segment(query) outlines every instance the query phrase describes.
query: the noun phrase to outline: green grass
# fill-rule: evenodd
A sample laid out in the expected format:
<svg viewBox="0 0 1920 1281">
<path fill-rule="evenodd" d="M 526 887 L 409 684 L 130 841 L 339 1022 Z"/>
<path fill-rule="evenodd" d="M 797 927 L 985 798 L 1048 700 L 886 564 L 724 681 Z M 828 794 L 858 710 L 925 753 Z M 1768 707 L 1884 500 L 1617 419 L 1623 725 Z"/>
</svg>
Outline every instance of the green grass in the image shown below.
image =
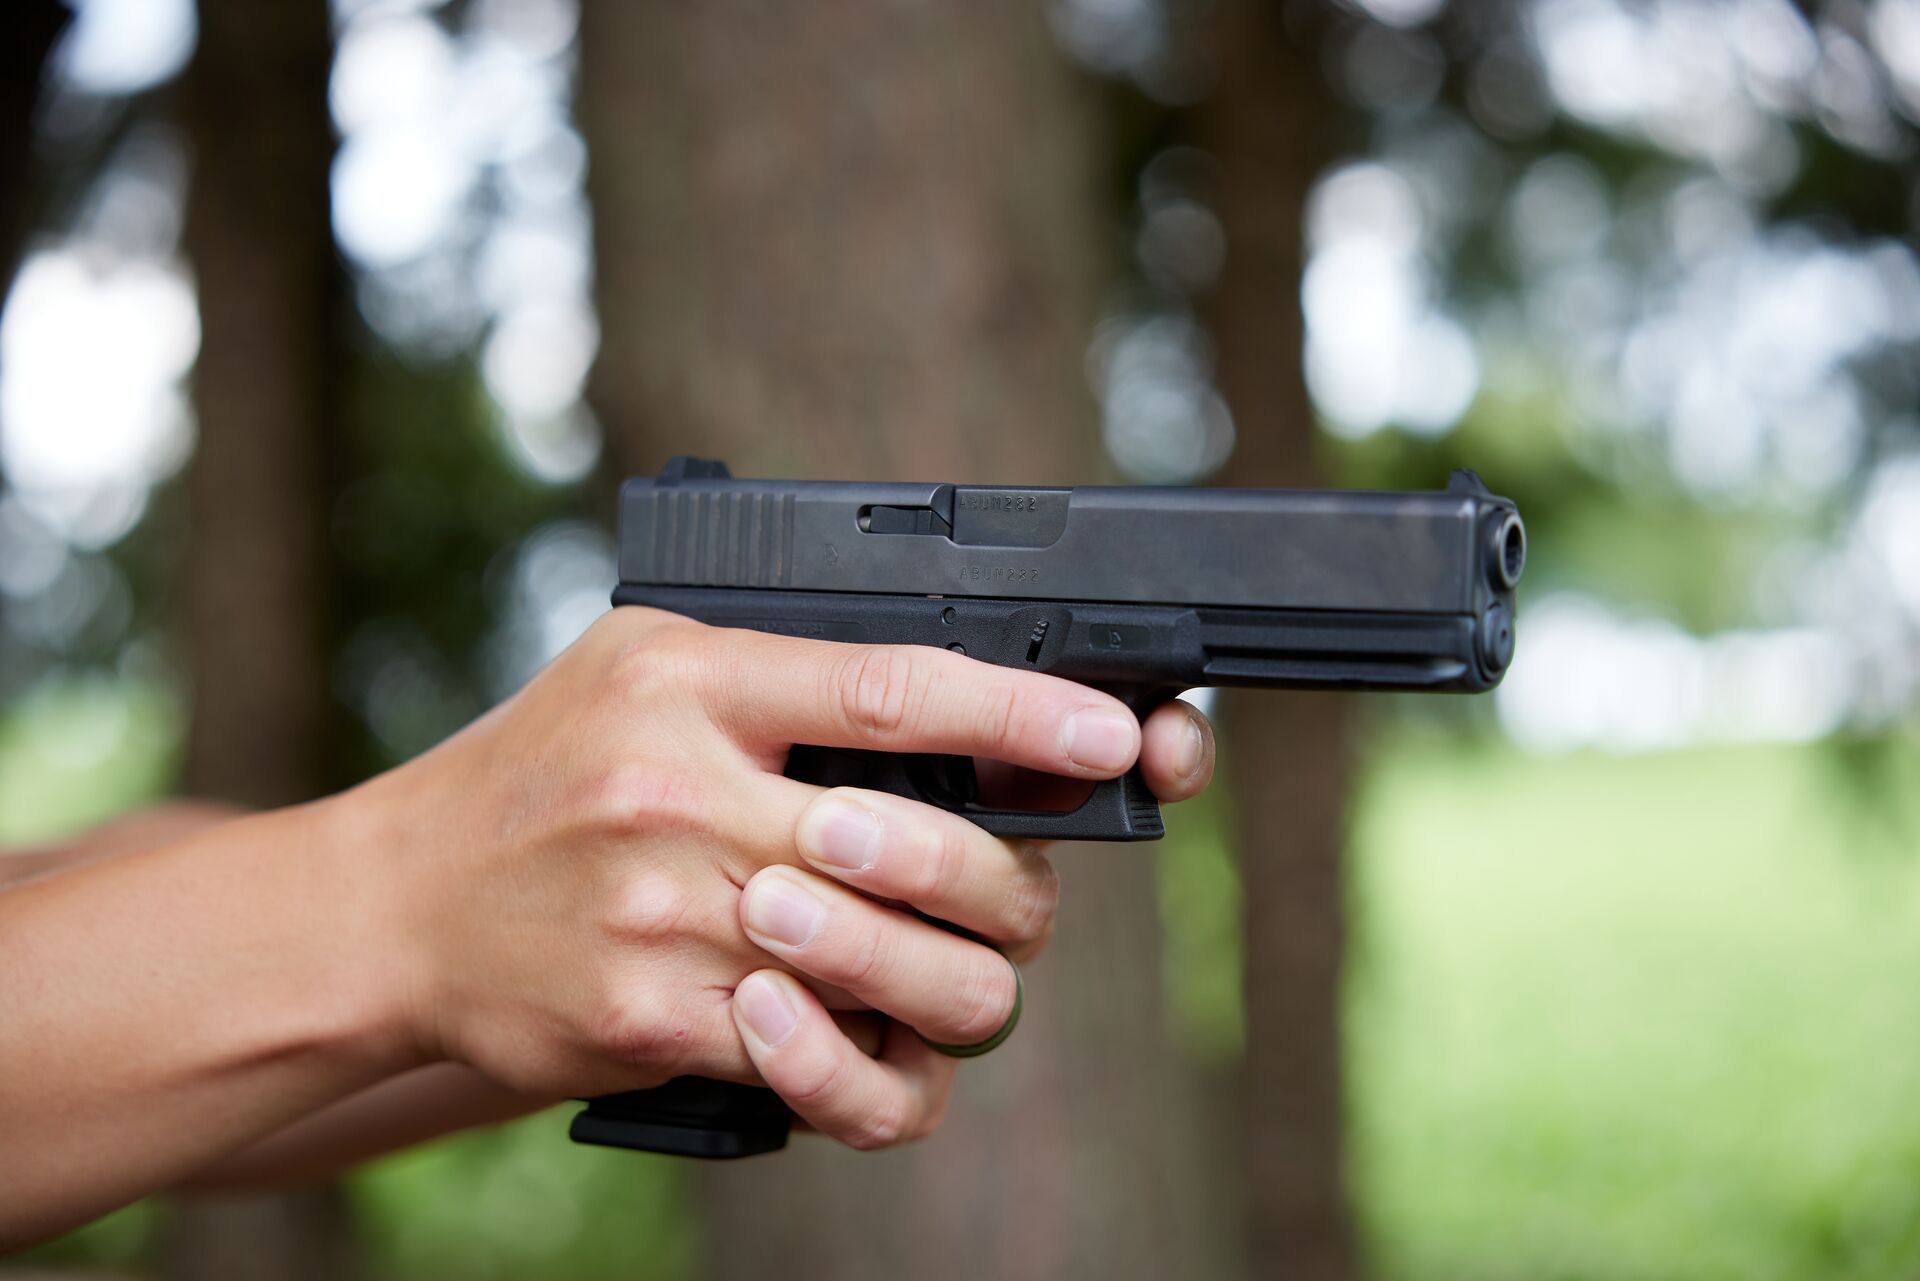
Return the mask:
<svg viewBox="0 0 1920 1281">
<path fill-rule="evenodd" d="M 1864 821 L 1820 752 L 1802 749 L 1727 750 L 1623 759 L 1586 756 L 1551 761 L 1436 746 L 1404 748 L 1381 762 L 1358 798 L 1353 862 L 1358 921 L 1348 1001 L 1355 1181 L 1374 1270 L 1391 1281 L 1712 1278 L 1895 1278 L 1920 1272 L 1920 830 Z"/>
</svg>

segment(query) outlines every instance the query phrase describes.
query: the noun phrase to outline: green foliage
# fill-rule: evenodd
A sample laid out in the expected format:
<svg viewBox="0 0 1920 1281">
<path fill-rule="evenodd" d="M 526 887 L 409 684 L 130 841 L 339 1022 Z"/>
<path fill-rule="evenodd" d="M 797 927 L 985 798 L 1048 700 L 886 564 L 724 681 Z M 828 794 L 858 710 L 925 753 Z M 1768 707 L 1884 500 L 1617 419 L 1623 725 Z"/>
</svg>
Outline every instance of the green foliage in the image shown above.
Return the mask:
<svg viewBox="0 0 1920 1281">
<path fill-rule="evenodd" d="M 517 465 L 504 448 L 472 361 L 410 362 L 380 350 L 367 350 L 352 359 L 342 417 L 352 426 L 340 448 L 340 484 L 331 519 L 336 565 L 337 682 L 343 705 L 336 769 L 339 783 L 350 783 L 404 760 L 470 720 L 493 702 L 487 650 L 503 611 L 498 578 L 526 537 L 544 523 L 576 509 L 578 491 L 544 484 Z M 380 681 L 386 670 L 399 679 Z"/>
<path fill-rule="evenodd" d="M 157 1201 L 143 1201 L 122 1209 L 18 1256 L 18 1261 L 29 1266 L 49 1268 L 102 1269 L 133 1269 L 152 1259 L 164 1210 Z"/>
<path fill-rule="evenodd" d="M 1358 938 L 1348 999 L 1358 1188 L 1376 1270 L 1391 1281 L 1455 1278 L 1896 1278 L 1920 1268 L 1913 1188 L 1920 1169 L 1920 1023 L 1911 994 L 1919 968 L 1920 824 L 1864 831 L 1847 821 L 1850 801 L 1819 749 L 1741 749 L 1619 759 L 1528 760 L 1494 747 L 1469 751 L 1435 742 L 1398 749 L 1370 778 L 1359 799 L 1354 852 Z M 1843 845 L 1872 839 L 1905 856 L 1861 859 Z M 1896 768 L 1910 785 L 1920 765 L 1909 752 Z"/>
<path fill-rule="evenodd" d="M 1455 467 L 1473 467 L 1495 491 L 1514 499 L 1526 516 L 1529 546 L 1525 601 L 1555 590 L 1574 590 L 1662 615 L 1700 634 L 1756 623 L 1755 584 L 1784 541 L 1812 541 L 1824 534 L 1835 513 L 1820 505 L 1799 512 L 1707 505 L 1659 471 L 1637 472 L 1631 458 L 1586 458 L 1575 446 L 1563 397 L 1545 393 L 1525 401 L 1509 401 L 1485 392 L 1455 431 L 1429 439 L 1386 430 L 1356 441 L 1327 440 L 1324 451 L 1330 472 L 1341 484 L 1384 489 L 1438 488 Z"/>
<path fill-rule="evenodd" d="M 55 673 L 46 677 L 0 716 L 0 845 L 46 840 L 112 817 L 163 792 L 172 773 L 181 729 L 181 711 L 171 689 L 153 676 Z"/>
<path fill-rule="evenodd" d="M 1584 495 L 1559 507 L 1541 537 L 1534 539 L 1542 589 L 1573 583 L 1608 600 L 1633 602 L 1635 609 L 1652 609 L 1700 634 L 1753 624 L 1753 584 L 1788 530 L 1782 520 L 1749 513 L 1715 513 L 1670 495 Z"/>
<path fill-rule="evenodd" d="M 396 1281 L 456 1276 L 478 1281 L 544 1276 L 587 1281 L 676 1281 L 696 1274 L 697 1243 L 689 1227 L 691 1207 L 684 1167 L 667 1158 L 573 1145 L 564 1132 L 574 1104 L 488 1131 L 456 1137 L 387 1159 L 362 1173 L 351 1186 L 375 1274 Z"/>
</svg>

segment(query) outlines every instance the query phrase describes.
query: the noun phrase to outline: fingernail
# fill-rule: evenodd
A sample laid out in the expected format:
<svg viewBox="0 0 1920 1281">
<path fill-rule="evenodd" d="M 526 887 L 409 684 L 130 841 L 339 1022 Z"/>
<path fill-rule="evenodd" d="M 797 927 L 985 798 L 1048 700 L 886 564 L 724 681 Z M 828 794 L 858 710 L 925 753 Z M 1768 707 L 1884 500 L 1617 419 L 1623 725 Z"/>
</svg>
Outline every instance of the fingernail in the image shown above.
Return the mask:
<svg viewBox="0 0 1920 1281">
<path fill-rule="evenodd" d="M 815 804 L 802 821 L 798 835 L 801 852 L 810 862 L 848 870 L 867 870 L 875 867 L 882 837 L 882 822 L 877 814 L 850 802 L 828 799 Z"/>
<path fill-rule="evenodd" d="M 734 999 L 750 1031 L 767 1046 L 776 1047 L 784 1043 L 792 1034 L 797 1024 L 797 1013 L 785 994 L 773 980 L 752 974 L 735 988 Z"/>
<path fill-rule="evenodd" d="M 1204 736 L 1198 723 L 1191 714 L 1186 717 L 1186 728 L 1173 763 L 1178 776 L 1183 779 L 1191 779 L 1198 773 L 1203 760 L 1205 747 Z"/>
<path fill-rule="evenodd" d="M 824 907 L 814 896 L 782 875 L 763 875 L 753 882 L 748 893 L 746 907 L 746 926 L 750 933 L 792 947 L 804 946 L 817 932 L 824 918 Z"/>
<path fill-rule="evenodd" d="M 1062 745 L 1070 760 L 1085 768 L 1104 771 L 1117 771 L 1129 765 L 1134 757 L 1136 728 L 1134 720 L 1125 714 L 1101 708 L 1084 708 L 1070 715 L 1062 724 Z"/>
</svg>

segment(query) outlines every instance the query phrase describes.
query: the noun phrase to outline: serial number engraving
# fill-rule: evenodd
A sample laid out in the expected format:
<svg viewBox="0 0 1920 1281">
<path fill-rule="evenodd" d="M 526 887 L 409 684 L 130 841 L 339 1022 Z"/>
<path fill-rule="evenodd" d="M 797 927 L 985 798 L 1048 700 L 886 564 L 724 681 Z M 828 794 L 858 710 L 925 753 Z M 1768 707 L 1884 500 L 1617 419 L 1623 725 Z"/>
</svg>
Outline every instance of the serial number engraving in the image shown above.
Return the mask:
<svg viewBox="0 0 1920 1281">
<path fill-rule="evenodd" d="M 959 506 L 965 510 L 976 510 L 1018 512 L 1032 512 L 1037 510 L 1038 495 L 1010 493 L 964 493 L 959 496 Z"/>
<path fill-rule="evenodd" d="M 958 577 L 963 582 L 1032 583 L 1037 582 L 1038 568 L 979 565 L 960 566 Z"/>
</svg>

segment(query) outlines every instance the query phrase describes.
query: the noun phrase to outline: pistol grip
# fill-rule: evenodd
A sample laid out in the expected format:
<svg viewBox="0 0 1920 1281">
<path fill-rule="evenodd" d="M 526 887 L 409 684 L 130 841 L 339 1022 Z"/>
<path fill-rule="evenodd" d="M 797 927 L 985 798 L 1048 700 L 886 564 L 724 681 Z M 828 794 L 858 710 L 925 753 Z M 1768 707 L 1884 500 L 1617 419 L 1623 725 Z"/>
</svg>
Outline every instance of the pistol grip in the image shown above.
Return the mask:
<svg viewBox="0 0 1920 1281">
<path fill-rule="evenodd" d="M 957 813 L 995 835 L 1030 840 L 1152 841 L 1164 835 L 1159 806 L 1137 766 L 1119 778 L 1099 781 L 1081 804 L 1071 811 L 1055 812 L 994 809 L 977 803 L 972 759 L 964 757 L 898 754 L 796 745 L 789 757 L 786 776 L 821 786 L 855 786 L 904 796 Z M 660 1087 L 597 1097 L 572 1120 L 570 1136 L 575 1142 L 712 1159 L 740 1158 L 785 1148 L 792 1116 L 773 1090 L 696 1077 L 679 1077 Z"/>
<path fill-rule="evenodd" d="M 773 1090 L 690 1076 L 676 1078 L 659 1087 L 586 1099 L 588 1107 L 573 1118 L 568 1135 L 574 1142 L 711 1159 L 735 1159 L 785 1148 L 791 1127 L 791 1115 Z"/>
</svg>

